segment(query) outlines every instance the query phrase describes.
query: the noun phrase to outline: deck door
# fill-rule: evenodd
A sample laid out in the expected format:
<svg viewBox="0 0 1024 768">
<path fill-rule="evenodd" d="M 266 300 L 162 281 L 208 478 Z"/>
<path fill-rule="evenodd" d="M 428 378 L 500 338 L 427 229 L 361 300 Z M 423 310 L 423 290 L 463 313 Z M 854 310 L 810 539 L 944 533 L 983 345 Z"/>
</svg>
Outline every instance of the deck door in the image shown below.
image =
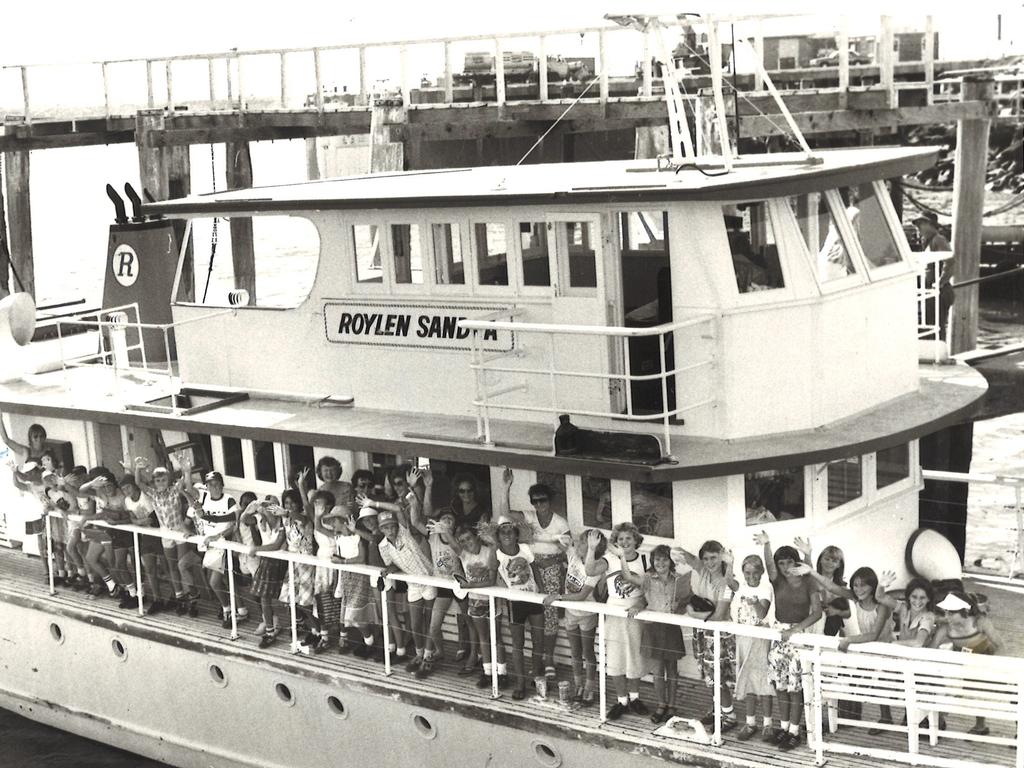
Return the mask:
<svg viewBox="0 0 1024 768">
<path fill-rule="evenodd" d="M 601 215 L 574 213 L 547 216 L 549 252 L 554 254 L 556 267 L 552 305 L 552 322 L 575 326 L 605 326 L 609 323 L 604 275 L 605 241 Z M 604 336 L 589 336 L 564 334 L 554 339 L 555 363 L 558 369 L 608 374 L 612 343 Z M 573 413 L 579 410 L 609 412 L 611 400 L 608 380 L 559 376 L 556 381 L 556 401 L 562 412 Z"/>
</svg>

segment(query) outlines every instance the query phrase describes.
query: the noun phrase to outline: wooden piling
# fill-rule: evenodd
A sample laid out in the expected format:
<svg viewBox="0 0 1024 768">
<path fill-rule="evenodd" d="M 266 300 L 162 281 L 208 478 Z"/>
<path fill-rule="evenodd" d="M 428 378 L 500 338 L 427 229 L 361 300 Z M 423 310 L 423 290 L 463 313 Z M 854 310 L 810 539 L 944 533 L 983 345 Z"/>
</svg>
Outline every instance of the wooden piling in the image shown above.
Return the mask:
<svg viewBox="0 0 1024 768">
<path fill-rule="evenodd" d="M 25 149 L 5 152 L 5 179 L 7 200 L 10 261 L 21 282 L 21 286 L 14 286 L 35 296 L 33 248 L 31 220 L 30 181 L 30 152 Z"/>
<path fill-rule="evenodd" d="M 397 171 L 403 170 L 405 161 L 403 140 L 401 140 L 405 121 L 405 109 L 401 107 L 373 105 L 371 113 L 370 173 Z"/>
<path fill-rule="evenodd" d="M 987 117 L 982 119 L 962 119 L 958 121 L 954 165 L 953 216 L 952 245 L 954 253 L 953 268 L 953 284 L 977 278 L 980 272 L 980 258 L 988 147 L 991 119 Z M 976 347 L 978 326 L 978 285 L 957 289 L 954 303 L 950 347 L 951 355 L 972 350 Z M 994 81 L 989 77 L 964 78 L 961 90 L 961 101 L 991 101 L 994 94 Z"/>
<path fill-rule="evenodd" d="M 250 297 L 250 304 L 255 305 L 257 297 L 256 288 L 253 236 L 253 226 L 251 217 L 233 217 L 230 222 L 231 245 L 235 287 L 247 290 Z M 251 188 L 253 184 L 252 165 L 250 151 L 248 142 L 226 142 L 226 181 L 228 190 Z"/>
<path fill-rule="evenodd" d="M 11 293 L 10 278 L 10 260 L 4 198 L 5 199 L 3 184 L 0 184 L 0 298 L 4 298 Z"/>
</svg>

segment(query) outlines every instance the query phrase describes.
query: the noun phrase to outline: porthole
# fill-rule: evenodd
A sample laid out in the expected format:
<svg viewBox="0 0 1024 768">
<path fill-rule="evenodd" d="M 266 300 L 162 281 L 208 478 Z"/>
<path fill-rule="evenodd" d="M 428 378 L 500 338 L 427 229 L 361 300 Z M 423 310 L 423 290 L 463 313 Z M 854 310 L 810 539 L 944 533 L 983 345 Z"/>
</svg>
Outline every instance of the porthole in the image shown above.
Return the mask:
<svg viewBox="0 0 1024 768">
<path fill-rule="evenodd" d="M 111 645 L 114 655 L 120 660 L 125 661 L 127 654 L 127 648 L 120 639 L 114 638 L 111 643 Z"/>
<path fill-rule="evenodd" d="M 333 695 L 328 695 L 326 698 L 327 707 L 331 713 L 340 719 L 347 719 L 348 715 L 348 712 L 341 700 L 337 697 Z"/>
<path fill-rule="evenodd" d="M 289 706 L 294 706 L 294 697 L 288 686 L 282 683 L 277 683 L 275 686 L 275 691 L 279 699 L 285 704 Z"/>
<path fill-rule="evenodd" d="M 419 714 L 415 714 L 411 717 L 416 730 L 419 735 L 428 740 L 432 740 L 436 738 L 437 734 L 437 728 L 424 716 Z"/>
<path fill-rule="evenodd" d="M 562 759 L 557 749 L 549 744 L 539 741 L 532 742 L 535 760 L 545 768 L 559 768 L 562 764 Z"/>
<path fill-rule="evenodd" d="M 64 640 L 63 632 L 60 626 L 55 623 L 50 623 L 49 628 L 50 635 L 57 644 L 63 644 Z"/>
<path fill-rule="evenodd" d="M 220 687 L 225 687 L 227 684 L 226 675 L 221 667 L 216 664 L 211 664 L 209 667 L 209 672 L 211 680 L 214 684 Z"/>
</svg>

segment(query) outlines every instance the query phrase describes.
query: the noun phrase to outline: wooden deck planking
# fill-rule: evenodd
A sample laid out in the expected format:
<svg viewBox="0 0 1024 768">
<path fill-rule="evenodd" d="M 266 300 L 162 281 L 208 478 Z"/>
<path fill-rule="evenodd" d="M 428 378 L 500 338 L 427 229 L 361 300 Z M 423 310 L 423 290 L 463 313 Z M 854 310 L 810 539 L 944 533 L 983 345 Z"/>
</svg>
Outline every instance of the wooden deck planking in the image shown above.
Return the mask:
<svg viewBox="0 0 1024 768">
<path fill-rule="evenodd" d="M 441 662 L 427 682 L 417 680 L 396 663 L 386 684 L 403 693 L 422 695 L 425 690 L 457 706 L 485 707 L 498 714 L 515 714 L 534 719 L 550 719 L 555 714 L 559 722 L 586 737 L 587 733 L 613 739 L 627 751 L 643 748 L 672 751 L 677 762 L 711 762 L 724 765 L 792 767 L 814 764 L 814 753 L 805 747 L 785 754 L 754 739 L 746 743 L 735 740 L 735 732 L 726 735 L 722 747 L 700 746 L 653 735 L 656 727 L 645 718 L 627 716 L 617 722 L 600 725 L 597 707 L 569 711 L 529 700 L 513 701 L 507 691 L 496 701 L 475 686 L 476 677 L 457 677 L 458 664 L 450 660 L 454 654 L 454 619 L 450 613 L 447 628 L 446 661 Z M 383 664 L 340 654 L 334 649 L 318 656 L 294 656 L 289 649 L 290 632 L 285 632 L 281 641 L 270 649 L 258 652 L 253 631 L 258 620 L 255 616 L 239 626 L 240 638 L 232 642 L 221 625 L 216 606 L 205 601 L 200 618 L 180 617 L 172 613 L 140 618 L 135 610 L 121 610 L 107 598 L 92 599 L 62 588 L 53 596 L 48 596 L 39 559 L 25 556 L 14 550 L 0 550 L 0 570 L 6 590 L 52 602 L 54 609 L 69 608 L 94 612 L 129 626 L 156 627 L 188 636 L 198 641 L 223 645 L 227 653 L 242 652 L 302 665 L 316 671 L 335 672 L 341 670 L 358 681 L 380 684 L 383 678 Z M 1006 747 L 944 740 L 934 749 L 922 740 L 921 755 L 936 755 L 957 760 L 1013 764 L 1013 750 Z M 1022 644 L 1015 629 L 1022 624 L 1019 595 L 1002 592 L 990 595 L 992 618 L 1007 635 L 1013 655 L 1020 655 Z M 690 676 L 680 678 L 677 712 L 684 717 L 700 717 L 710 707 L 710 691 Z M 846 744 L 898 750 L 907 742 L 902 734 L 867 735 L 866 729 L 843 727 L 837 736 Z M 825 753 L 830 764 L 842 768 L 867 768 L 879 764 L 876 758 Z M 949 729 L 964 732 L 972 723 L 968 717 L 948 716 Z M 1009 723 L 989 721 L 993 735 L 1013 737 Z M 560 642 L 560 679 L 571 679 L 564 644 Z M 865 704 L 864 722 L 877 720 L 877 708 Z M 650 703 L 651 688 L 645 683 L 641 695 Z M 903 714 L 897 707 L 893 713 L 898 722 Z M 555 689 L 548 696 L 558 697 Z"/>
</svg>

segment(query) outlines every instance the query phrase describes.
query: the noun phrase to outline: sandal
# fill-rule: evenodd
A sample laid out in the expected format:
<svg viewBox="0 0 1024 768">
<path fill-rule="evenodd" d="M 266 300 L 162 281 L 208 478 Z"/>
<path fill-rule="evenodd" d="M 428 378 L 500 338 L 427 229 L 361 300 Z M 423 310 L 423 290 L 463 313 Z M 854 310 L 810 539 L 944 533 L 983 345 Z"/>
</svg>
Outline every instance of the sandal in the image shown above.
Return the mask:
<svg viewBox="0 0 1024 768">
<path fill-rule="evenodd" d="M 557 675 L 557 669 L 553 666 L 545 666 L 544 671 L 544 676 L 547 680 L 552 681 L 556 679 Z"/>
<path fill-rule="evenodd" d="M 454 662 L 460 662 L 467 658 L 469 651 L 465 649 L 459 649 L 454 656 Z"/>
</svg>

